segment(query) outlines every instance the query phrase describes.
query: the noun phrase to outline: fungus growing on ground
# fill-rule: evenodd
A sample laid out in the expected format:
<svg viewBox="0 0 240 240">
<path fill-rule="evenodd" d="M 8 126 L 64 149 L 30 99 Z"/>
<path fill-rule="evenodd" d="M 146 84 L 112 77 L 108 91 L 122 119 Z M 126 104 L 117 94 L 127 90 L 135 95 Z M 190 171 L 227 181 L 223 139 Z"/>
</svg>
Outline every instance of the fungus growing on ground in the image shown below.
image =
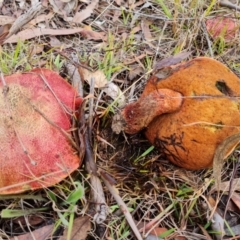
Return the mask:
<svg viewBox="0 0 240 240">
<path fill-rule="evenodd" d="M 0 194 L 21 193 L 19 192 L 47 187 L 55 184 L 62 180 L 79 167 L 81 161 L 76 150 L 73 146 L 71 136 L 71 119 L 75 112 L 75 108 L 81 104 L 82 99 L 77 97 L 76 91 L 61 77 L 56 73 L 50 70 L 44 69 L 36 69 L 30 72 L 1 77 L 0 115 Z"/>
<path fill-rule="evenodd" d="M 213 157 L 217 147 L 225 138 L 236 133 L 240 132 L 240 99 L 238 98 L 240 91 L 240 81 L 238 77 L 225 66 L 216 60 L 204 57 L 200 57 L 190 61 L 166 68 L 161 70 L 149 79 L 141 96 L 137 102 L 127 105 L 121 112 L 120 116 L 116 116 L 113 125 L 114 131 L 119 132 L 119 126 L 126 132 L 131 134 L 141 130 L 144 126 L 146 136 L 150 142 L 154 145 L 173 163 L 184 168 L 194 170 L 206 168 L 212 166 Z M 169 88 L 169 93 L 165 91 Z M 161 110 L 157 107 L 158 103 Z"/>
</svg>

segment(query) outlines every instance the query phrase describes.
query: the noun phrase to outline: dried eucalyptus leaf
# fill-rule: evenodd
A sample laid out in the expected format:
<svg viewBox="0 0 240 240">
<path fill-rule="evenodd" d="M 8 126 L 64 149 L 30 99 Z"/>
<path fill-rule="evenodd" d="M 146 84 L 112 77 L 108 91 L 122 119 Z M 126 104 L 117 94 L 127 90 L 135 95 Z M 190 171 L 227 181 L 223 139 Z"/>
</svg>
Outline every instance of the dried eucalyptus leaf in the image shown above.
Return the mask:
<svg viewBox="0 0 240 240">
<path fill-rule="evenodd" d="M 221 190 L 220 189 L 221 179 L 221 172 L 223 165 L 224 161 L 233 151 L 240 142 L 240 133 L 237 133 L 226 138 L 216 149 L 213 161 L 213 175 L 215 179 L 216 183 L 217 191 Z"/>
</svg>

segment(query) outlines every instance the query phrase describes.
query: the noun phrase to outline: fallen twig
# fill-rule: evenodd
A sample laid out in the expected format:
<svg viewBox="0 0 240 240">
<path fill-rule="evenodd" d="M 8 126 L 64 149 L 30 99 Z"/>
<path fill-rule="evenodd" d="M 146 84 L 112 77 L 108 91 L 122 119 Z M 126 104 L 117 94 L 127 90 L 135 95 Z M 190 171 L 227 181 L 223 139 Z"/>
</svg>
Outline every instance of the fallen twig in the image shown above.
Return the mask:
<svg viewBox="0 0 240 240">
<path fill-rule="evenodd" d="M 210 56 L 213 58 L 214 57 L 214 53 L 213 53 L 211 40 L 210 40 L 208 32 L 206 28 L 206 25 L 204 21 L 202 21 L 202 26 L 203 32 L 205 36 L 207 43 L 209 51 Z"/>
<path fill-rule="evenodd" d="M 108 214 L 108 210 L 101 182 L 100 181 L 97 174 L 97 167 L 95 162 L 94 159 L 92 148 L 90 143 L 90 139 L 88 127 L 86 125 L 85 116 L 83 110 L 84 109 L 82 106 L 81 112 L 79 116 L 79 134 L 80 142 L 84 141 L 86 151 L 85 152 L 85 159 L 86 169 L 87 171 L 90 175 L 90 182 L 92 189 L 92 202 L 95 203 L 95 209 L 96 213 L 94 217 L 96 224 L 101 224 L 105 221 Z"/>
<path fill-rule="evenodd" d="M 88 125 L 89 136 L 90 136 L 91 132 L 92 134 L 93 119 L 94 109 L 93 111 L 94 97 L 90 97 L 92 98 L 89 98 L 89 110 Z M 94 96 L 94 90 L 95 78 L 91 77 L 90 88 L 89 94 L 92 96 Z M 89 138 L 90 142 L 91 144 L 91 139 Z"/>
<path fill-rule="evenodd" d="M 118 204 L 121 210 L 125 216 L 131 228 L 135 235 L 138 240 L 143 240 L 143 239 L 132 217 L 132 216 L 128 210 L 127 206 L 126 205 L 120 196 L 119 197 L 118 191 L 114 185 L 112 181 L 104 171 L 100 170 L 99 173 L 106 186 Z"/>
<path fill-rule="evenodd" d="M 225 7 L 236 10 L 236 11 L 240 11 L 240 6 L 236 5 L 237 4 L 234 4 L 227 0 L 222 0 L 219 2 L 219 6 Z"/>
</svg>

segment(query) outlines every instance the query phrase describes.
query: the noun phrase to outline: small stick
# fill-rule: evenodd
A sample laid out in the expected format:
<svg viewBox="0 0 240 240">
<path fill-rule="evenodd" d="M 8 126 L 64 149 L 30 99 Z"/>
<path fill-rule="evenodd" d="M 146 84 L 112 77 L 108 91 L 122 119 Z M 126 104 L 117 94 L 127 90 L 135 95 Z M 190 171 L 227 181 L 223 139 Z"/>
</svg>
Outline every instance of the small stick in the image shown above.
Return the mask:
<svg viewBox="0 0 240 240">
<path fill-rule="evenodd" d="M 240 238 L 240 235 L 235 236 L 230 238 L 224 239 L 227 240 L 236 240 Z"/>
<path fill-rule="evenodd" d="M 227 0 L 222 0 L 219 2 L 219 6 L 225 7 L 236 10 L 236 11 L 240 11 L 240 6 L 234 4 Z"/>
<path fill-rule="evenodd" d="M 95 78 L 91 77 L 90 86 L 90 90 L 89 94 L 93 97 L 89 98 L 89 111 L 88 126 L 89 134 L 88 132 L 89 136 L 90 136 L 92 132 L 93 120 L 93 113 L 94 115 L 93 109 L 94 99 L 93 95 L 94 97 L 94 92 Z M 91 144 L 91 139 L 89 139 L 90 141 Z"/>
<path fill-rule="evenodd" d="M 97 172 L 97 166 L 94 160 L 94 157 L 92 149 L 90 142 L 89 131 L 88 126 L 86 126 L 86 122 L 84 112 L 84 106 L 81 106 L 81 111 L 79 115 L 79 134 L 80 142 L 84 141 L 85 147 L 85 159 L 86 169 L 87 171 L 90 175 L 90 179 L 92 194 L 92 200 L 95 204 L 96 213 L 94 217 L 94 219 L 97 224 L 101 224 L 106 220 L 108 213 L 108 211 L 102 185 L 98 177 Z"/>
<path fill-rule="evenodd" d="M 211 40 L 210 40 L 208 32 L 206 28 L 206 25 L 204 21 L 202 21 L 202 27 L 204 32 L 205 38 L 206 38 L 209 51 L 210 56 L 213 58 L 214 56 L 213 51 L 211 46 L 212 46 Z"/>
<path fill-rule="evenodd" d="M 110 192 L 118 204 L 121 210 L 125 216 L 131 228 L 135 235 L 138 240 L 143 240 L 143 239 L 132 217 L 132 216 L 128 210 L 127 206 L 126 205 L 120 196 L 119 197 L 118 191 L 114 185 L 112 181 L 105 172 L 101 170 L 100 172 L 99 170 L 99 174 Z"/>
</svg>

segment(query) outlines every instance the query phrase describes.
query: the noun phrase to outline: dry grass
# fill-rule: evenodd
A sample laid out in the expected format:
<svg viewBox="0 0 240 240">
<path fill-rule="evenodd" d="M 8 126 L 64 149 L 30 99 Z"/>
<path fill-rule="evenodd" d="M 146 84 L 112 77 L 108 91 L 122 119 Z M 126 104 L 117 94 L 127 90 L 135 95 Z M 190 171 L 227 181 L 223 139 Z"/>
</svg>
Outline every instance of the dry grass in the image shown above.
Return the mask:
<svg viewBox="0 0 240 240">
<path fill-rule="evenodd" d="M 239 25 L 239 13 L 229 9 L 221 7 L 214 1 L 187 0 L 164 1 L 160 0 L 144 1 L 122 1 L 127 3 L 123 6 L 119 6 L 113 1 L 103 0 L 95 10 L 91 17 L 84 21 L 84 25 L 90 25 L 97 31 L 104 31 L 107 37 L 105 41 L 97 41 L 87 40 L 78 35 L 57 38 L 68 47 L 64 49 L 64 53 L 71 58 L 72 54 L 78 57 L 80 61 L 94 69 L 101 69 L 108 79 L 116 83 L 124 93 L 129 103 L 137 99 L 141 93 L 155 63 L 159 60 L 183 51 L 192 51 L 191 58 L 198 56 L 210 56 L 228 65 L 236 74 L 240 74 L 239 59 L 239 34 L 230 42 L 226 42 L 222 39 L 213 40 L 206 30 L 205 20 L 217 15 L 224 16 L 230 16 L 236 19 Z M 187 239 L 207 239 L 200 227 L 204 227 L 211 234 L 210 222 L 208 218 L 211 213 L 207 206 L 207 198 L 209 189 L 212 183 L 211 170 L 196 172 L 188 172 L 174 166 L 162 157 L 160 153 L 155 149 L 145 156 L 138 158 L 152 146 L 145 139 L 142 133 L 131 136 L 117 135 L 113 134 L 111 127 L 112 116 L 118 109 L 116 104 L 112 105 L 112 99 L 102 94 L 97 111 L 99 115 L 95 117 L 92 135 L 94 155 L 98 166 L 110 174 L 116 181 L 116 185 L 120 195 L 128 207 L 137 225 L 143 226 L 155 219 L 153 226 L 164 227 L 169 230 L 166 239 L 173 239 L 177 236 L 183 236 Z M 13 209 L 32 210 L 34 217 L 40 221 L 31 227 L 26 224 L 26 212 L 19 217 L 16 213 L 9 218 L 1 219 L 1 227 L 0 238 L 6 239 L 10 236 L 18 235 L 51 222 L 64 226 L 59 213 L 69 210 L 68 206 L 61 205 L 74 190 L 73 180 L 69 179 L 50 189 L 31 192 L 25 195 L 2 197 L 0 203 L 1 209 Z M 67 61 L 62 55 L 56 60 L 58 54 L 50 45 L 47 36 L 40 39 L 35 39 L 15 45 L 8 44 L 3 46 L 0 56 L 0 65 L 5 74 L 46 66 L 59 71 L 62 75 L 66 76 L 65 68 L 61 66 L 61 61 Z M 101 235 L 103 239 L 135 239 L 124 217 L 112 196 L 104 188 L 108 206 L 111 210 L 105 225 L 97 232 L 91 231 L 89 239 L 98 239 L 97 235 Z M 71 177 L 79 180 L 85 188 L 85 198 L 76 203 L 78 216 L 86 212 L 92 217 L 95 213 L 88 210 L 90 188 L 85 170 L 81 170 Z M 70 28 L 71 26 L 56 15 L 54 21 L 57 26 L 60 21 Z M 32 46 L 43 46 L 43 51 L 31 53 Z M 101 89 L 94 89 L 94 104 L 101 93 Z M 143 30 L 143 24 L 147 24 L 151 35 L 147 35 L 147 30 Z M 87 84 L 83 89 L 86 96 L 90 90 Z M 224 176 L 231 174 L 231 167 L 228 171 Z M 44 208 L 36 213 L 33 210 Z M 142 231 L 143 237 L 148 231 Z M 134 6 L 129 3 L 136 2 Z"/>
</svg>

